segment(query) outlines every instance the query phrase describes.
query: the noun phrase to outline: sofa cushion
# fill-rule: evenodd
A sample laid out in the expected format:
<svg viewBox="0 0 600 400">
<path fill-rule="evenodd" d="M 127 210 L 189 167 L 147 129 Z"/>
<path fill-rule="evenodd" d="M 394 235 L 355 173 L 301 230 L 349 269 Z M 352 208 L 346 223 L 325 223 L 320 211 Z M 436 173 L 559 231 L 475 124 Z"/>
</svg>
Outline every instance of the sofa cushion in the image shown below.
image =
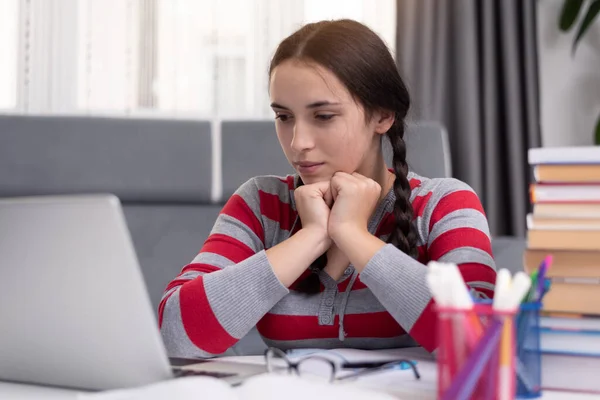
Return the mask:
<svg viewBox="0 0 600 400">
<path fill-rule="evenodd" d="M 452 177 L 451 164 L 451 156 L 446 129 L 440 124 L 436 122 L 425 122 L 420 122 L 407 124 L 404 140 L 407 147 L 406 158 L 409 169 L 424 177 L 433 178 Z M 386 135 L 382 142 L 382 146 L 385 160 L 387 165 L 391 167 L 393 155 L 391 145 Z"/>
<path fill-rule="evenodd" d="M 212 149 L 210 123 L 206 121 L 147 120 L 75 117 L 0 116 L 0 197 L 30 195 L 106 192 L 115 194 L 124 202 L 210 202 L 212 186 Z"/>
<path fill-rule="evenodd" d="M 191 262 L 198 253 L 209 234 L 221 208 L 213 205 L 163 205 L 125 204 L 123 208 L 126 219 L 154 310 L 156 311 L 164 290 L 168 283 L 175 278 L 184 266 Z"/>
<path fill-rule="evenodd" d="M 253 121 L 223 121 L 221 127 L 223 200 L 227 200 L 243 183 L 253 177 L 261 175 L 282 175 L 291 174 L 295 171 L 288 162 L 279 143 L 276 133 L 274 122 L 270 120 L 261 120 Z"/>
</svg>

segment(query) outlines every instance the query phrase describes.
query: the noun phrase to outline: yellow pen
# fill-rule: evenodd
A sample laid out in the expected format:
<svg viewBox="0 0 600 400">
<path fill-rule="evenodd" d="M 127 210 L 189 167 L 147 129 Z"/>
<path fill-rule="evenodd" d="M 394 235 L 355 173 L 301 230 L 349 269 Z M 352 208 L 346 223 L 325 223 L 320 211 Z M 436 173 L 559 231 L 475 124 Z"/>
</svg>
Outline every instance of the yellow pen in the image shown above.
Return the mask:
<svg viewBox="0 0 600 400">
<path fill-rule="evenodd" d="M 494 300 L 494 309 L 499 313 L 498 317 L 503 318 L 503 330 L 500 341 L 500 350 L 498 377 L 498 400 L 510 400 L 514 399 L 516 391 L 515 378 L 515 335 L 513 318 L 522 300 L 526 295 L 531 286 L 531 281 L 529 276 L 521 271 L 515 274 L 514 279 L 510 277 L 510 273 L 501 271 L 497 275 L 497 290 L 500 285 L 500 292 L 495 294 L 500 297 Z"/>
<path fill-rule="evenodd" d="M 500 341 L 500 352 L 498 378 L 498 400 L 512 400 L 515 396 L 515 387 L 514 346 L 514 341 L 513 322 L 510 316 L 505 316 L 503 324 L 503 329 Z"/>
</svg>

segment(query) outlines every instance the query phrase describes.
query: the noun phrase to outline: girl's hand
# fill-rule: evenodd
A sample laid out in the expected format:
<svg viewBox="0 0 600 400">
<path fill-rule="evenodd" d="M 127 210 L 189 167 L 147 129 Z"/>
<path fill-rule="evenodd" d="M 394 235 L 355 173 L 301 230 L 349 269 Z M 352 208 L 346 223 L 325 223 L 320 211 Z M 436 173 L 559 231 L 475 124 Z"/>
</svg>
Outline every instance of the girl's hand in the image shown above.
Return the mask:
<svg viewBox="0 0 600 400">
<path fill-rule="evenodd" d="M 338 238 L 345 234 L 368 233 L 367 225 L 369 220 L 375 209 L 379 200 L 381 193 L 381 186 L 375 181 L 360 174 L 356 173 L 350 174 L 342 172 L 338 172 L 333 175 L 330 183 L 331 187 L 331 193 L 333 197 L 333 205 L 329 218 L 328 232 L 330 237 L 336 242 Z"/>
<path fill-rule="evenodd" d="M 328 232 L 328 223 L 330 215 L 330 208 L 333 202 L 333 199 L 329 180 L 301 186 L 294 191 L 294 196 L 297 210 L 302 223 L 302 229 L 310 231 L 322 236 L 327 243 L 327 249 L 331 243 Z"/>
</svg>

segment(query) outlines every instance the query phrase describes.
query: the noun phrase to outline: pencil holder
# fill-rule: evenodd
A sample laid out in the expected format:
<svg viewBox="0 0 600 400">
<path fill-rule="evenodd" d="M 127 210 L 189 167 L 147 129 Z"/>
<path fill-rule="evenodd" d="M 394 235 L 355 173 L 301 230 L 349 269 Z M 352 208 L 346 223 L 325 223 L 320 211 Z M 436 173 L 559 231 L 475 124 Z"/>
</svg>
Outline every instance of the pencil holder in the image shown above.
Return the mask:
<svg viewBox="0 0 600 400">
<path fill-rule="evenodd" d="M 539 319 L 542 306 L 541 302 L 529 302 L 522 304 L 516 319 L 517 344 L 516 347 L 516 363 L 517 381 L 516 393 L 518 398 L 536 398 L 541 396 L 541 360 Z"/>
<path fill-rule="evenodd" d="M 437 394 L 439 400 L 475 400 L 514 399 L 516 390 L 515 377 L 515 348 L 516 344 L 515 321 L 515 314 L 510 312 L 499 312 L 493 309 L 491 304 L 475 304 L 472 309 L 466 310 L 438 307 L 438 354 L 437 358 L 438 376 Z"/>
</svg>

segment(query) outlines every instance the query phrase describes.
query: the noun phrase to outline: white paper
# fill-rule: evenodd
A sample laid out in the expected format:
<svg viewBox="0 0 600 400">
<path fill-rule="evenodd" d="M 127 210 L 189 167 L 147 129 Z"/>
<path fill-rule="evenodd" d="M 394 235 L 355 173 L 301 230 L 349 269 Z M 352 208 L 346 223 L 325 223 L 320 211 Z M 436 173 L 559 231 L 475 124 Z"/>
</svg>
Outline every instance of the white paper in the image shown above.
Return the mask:
<svg viewBox="0 0 600 400">
<path fill-rule="evenodd" d="M 231 386 L 224 381 L 215 378 L 199 376 L 201 377 L 183 377 L 159 382 L 137 388 L 113 390 L 93 393 L 82 393 L 78 394 L 78 400 L 162 400 L 166 399 L 179 400 L 205 399 L 240 400 L 239 396 Z"/>
<path fill-rule="evenodd" d="M 352 400 L 398 400 L 395 396 L 382 392 L 347 384 L 330 383 L 307 380 L 296 376 L 266 374 L 251 378 L 238 389 L 237 388 L 241 400 L 272 400 L 276 399 L 295 400 L 337 399 Z"/>
<path fill-rule="evenodd" d="M 250 378 L 240 386 L 233 388 L 223 381 L 208 377 L 184 377 L 161 382 L 137 388 L 116 390 L 94 393 L 78 393 L 78 400 L 161 400 L 165 399 L 180 400 L 215 399 L 224 400 L 266 400 L 275 399 L 308 400 L 342 398 L 346 400 L 389 400 L 401 398 L 412 399 L 426 399 L 431 398 L 426 386 L 431 384 L 430 380 L 415 382 L 411 374 L 407 374 L 402 371 L 389 371 L 356 381 L 330 383 L 311 380 L 291 375 L 264 374 Z"/>
</svg>

